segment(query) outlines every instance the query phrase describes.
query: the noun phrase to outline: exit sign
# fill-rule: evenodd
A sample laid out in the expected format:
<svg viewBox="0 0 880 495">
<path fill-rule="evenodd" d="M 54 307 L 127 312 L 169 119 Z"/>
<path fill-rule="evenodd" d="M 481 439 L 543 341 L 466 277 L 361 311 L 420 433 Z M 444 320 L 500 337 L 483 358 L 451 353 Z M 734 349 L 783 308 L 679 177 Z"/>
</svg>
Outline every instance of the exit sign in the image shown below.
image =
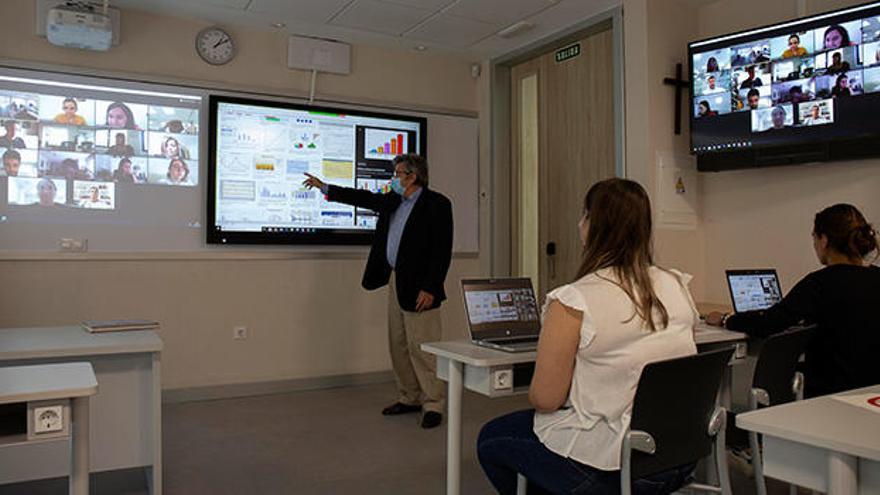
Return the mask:
<svg viewBox="0 0 880 495">
<path fill-rule="evenodd" d="M 555 52 L 555 59 L 556 63 L 560 63 L 567 60 L 574 58 L 580 55 L 580 43 L 576 43 L 560 49 Z"/>
</svg>

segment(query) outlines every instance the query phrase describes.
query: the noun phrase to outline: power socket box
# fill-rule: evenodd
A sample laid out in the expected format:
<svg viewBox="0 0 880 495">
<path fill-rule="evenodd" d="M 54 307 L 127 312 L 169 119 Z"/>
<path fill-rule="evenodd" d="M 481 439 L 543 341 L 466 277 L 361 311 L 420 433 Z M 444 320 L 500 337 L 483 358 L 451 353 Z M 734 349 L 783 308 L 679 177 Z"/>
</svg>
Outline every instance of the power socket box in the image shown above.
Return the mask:
<svg viewBox="0 0 880 495">
<path fill-rule="evenodd" d="M 70 404 L 69 400 L 50 400 L 46 401 L 37 401 L 28 403 L 27 412 L 27 436 L 28 440 L 34 440 L 50 438 L 64 437 L 70 435 Z"/>
</svg>

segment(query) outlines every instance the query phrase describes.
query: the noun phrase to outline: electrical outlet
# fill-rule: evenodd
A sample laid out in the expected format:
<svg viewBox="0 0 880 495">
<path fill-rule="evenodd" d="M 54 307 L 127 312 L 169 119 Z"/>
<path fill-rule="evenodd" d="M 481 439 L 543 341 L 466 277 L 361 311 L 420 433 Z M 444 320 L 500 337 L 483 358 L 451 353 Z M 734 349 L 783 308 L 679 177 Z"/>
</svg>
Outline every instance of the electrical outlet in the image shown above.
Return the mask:
<svg viewBox="0 0 880 495">
<path fill-rule="evenodd" d="M 512 370 L 508 369 L 503 369 L 501 370 L 497 370 L 493 372 L 493 389 L 498 390 L 504 390 L 512 388 Z"/>
<path fill-rule="evenodd" d="M 88 249 L 88 240 L 84 238 L 80 239 L 72 238 L 61 238 L 59 241 L 59 248 L 61 252 L 86 252 Z"/>
<path fill-rule="evenodd" d="M 33 430 L 34 434 L 43 434 L 63 431 L 64 427 L 63 414 L 63 405 L 56 405 L 45 407 L 35 407 L 33 417 L 34 421 Z"/>
<path fill-rule="evenodd" d="M 242 340 L 247 339 L 248 335 L 248 331 L 246 326 L 235 326 L 233 329 L 233 340 Z"/>
</svg>

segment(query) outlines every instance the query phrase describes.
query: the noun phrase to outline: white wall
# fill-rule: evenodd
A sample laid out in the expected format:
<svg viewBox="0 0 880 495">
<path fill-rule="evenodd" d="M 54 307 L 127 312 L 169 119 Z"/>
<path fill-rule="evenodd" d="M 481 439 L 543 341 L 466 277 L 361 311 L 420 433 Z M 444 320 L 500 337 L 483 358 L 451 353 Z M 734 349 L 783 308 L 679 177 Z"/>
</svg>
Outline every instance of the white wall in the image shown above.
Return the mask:
<svg viewBox="0 0 880 495">
<path fill-rule="evenodd" d="M 367 250 L 352 255 L 304 257 L 298 253 L 237 250 L 230 258 L 214 254 L 137 256 L 27 256 L 14 258 L 0 253 L 0 328 L 72 324 L 88 318 L 141 317 L 159 319 L 165 344 L 163 386 L 168 389 L 361 373 L 390 369 L 386 346 L 385 290 L 368 293 L 359 287 Z M 215 67 L 202 63 L 193 50 L 193 37 L 207 23 L 124 10 L 121 44 L 104 54 L 53 47 L 34 34 L 33 0 L 4 0 L 0 6 L 0 57 L 12 65 L 61 65 L 157 82 L 180 82 L 293 96 L 307 94 L 309 81 L 307 73 L 286 69 L 286 37 L 278 33 L 231 27 L 240 49 L 237 58 L 227 66 Z M 356 101 L 420 109 L 476 113 L 479 105 L 477 82 L 471 78 L 468 60 L 430 54 L 354 46 L 351 76 L 319 75 L 317 99 Z M 466 332 L 458 278 L 478 275 L 485 257 L 456 257 L 446 282 L 450 300 L 443 309 L 446 338 L 462 336 Z M 250 335 L 246 341 L 232 341 L 232 326 L 247 325 Z"/>
</svg>

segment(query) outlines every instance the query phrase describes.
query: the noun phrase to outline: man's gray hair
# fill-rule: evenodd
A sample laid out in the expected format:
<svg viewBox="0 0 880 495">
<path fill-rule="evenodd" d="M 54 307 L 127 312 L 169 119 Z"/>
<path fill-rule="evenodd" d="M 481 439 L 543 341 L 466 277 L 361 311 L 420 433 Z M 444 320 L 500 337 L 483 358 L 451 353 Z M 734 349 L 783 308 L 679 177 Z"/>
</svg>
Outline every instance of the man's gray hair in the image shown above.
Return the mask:
<svg viewBox="0 0 880 495">
<path fill-rule="evenodd" d="M 423 187 L 428 187 L 429 183 L 428 165 L 426 159 L 421 155 L 414 153 L 405 154 L 396 156 L 393 160 L 393 165 L 396 167 L 399 163 L 403 163 L 406 170 L 409 173 L 415 174 L 417 184 Z"/>
</svg>

